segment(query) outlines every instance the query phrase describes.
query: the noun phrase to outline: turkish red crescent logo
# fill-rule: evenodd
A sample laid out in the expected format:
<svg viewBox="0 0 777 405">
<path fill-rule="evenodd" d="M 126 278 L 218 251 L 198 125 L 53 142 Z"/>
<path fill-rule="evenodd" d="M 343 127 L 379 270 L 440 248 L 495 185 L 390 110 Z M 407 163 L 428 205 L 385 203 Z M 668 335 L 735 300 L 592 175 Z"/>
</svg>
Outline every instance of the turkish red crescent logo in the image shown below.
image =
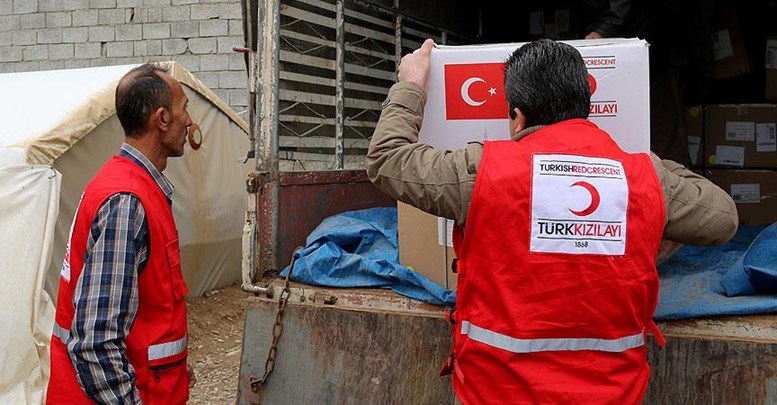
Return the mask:
<svg viewBox="0 0 777 405">
<path fill-rule="evenodd" d="M 587 182 L 583 181 L 574 182 L 570 187 L 578 186 L 584 188 L 590 193 L 591 197 L 591 202 L 588 207 L 582 210 L 577 211 L 570 209 L 568 210 L 573 214 L 579 216 L 586 216 L 592 214 L 598 207 L 600 203 L 600 195 L 597 189 L 591 184 Z"/>
<path fill-rule="evenodd" d="M 504 63 L 472 63 L 470 64 L 449 64 L 444 66 L 446 113 L 446 120 L 489 119 L 508 119 L 508 110 L 504 90 Z"/>
<path fill-rule="evenodd" d="M 595 92 L 597 88 L 597 82 L 595 78 L 589 73 L 588 75 L 588 79 L 590 87 L 590 92 L 592 96 Z"/>
</svg>

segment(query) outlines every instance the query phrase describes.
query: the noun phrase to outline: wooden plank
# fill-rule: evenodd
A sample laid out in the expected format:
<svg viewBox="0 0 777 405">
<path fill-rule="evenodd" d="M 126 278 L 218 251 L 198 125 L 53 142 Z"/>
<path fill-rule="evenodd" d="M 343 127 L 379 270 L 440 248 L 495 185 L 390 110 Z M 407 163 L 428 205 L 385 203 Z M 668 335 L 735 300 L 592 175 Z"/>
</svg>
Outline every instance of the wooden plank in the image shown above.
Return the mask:
<svg viewBox="0 0 777 405">
<path fill-rule="evenodd" d="M 317 148 L 335 148 L 335 140 L 331 137 L 309 136 L 304 137 L 290 136 L 280 136 L 279 143 L 281 147 Z M 367 149 L 369 146 L 369 140 L 352 138 L 347 138 L 343 140 L 345 148 L 350 149 Z"/>
</svg>

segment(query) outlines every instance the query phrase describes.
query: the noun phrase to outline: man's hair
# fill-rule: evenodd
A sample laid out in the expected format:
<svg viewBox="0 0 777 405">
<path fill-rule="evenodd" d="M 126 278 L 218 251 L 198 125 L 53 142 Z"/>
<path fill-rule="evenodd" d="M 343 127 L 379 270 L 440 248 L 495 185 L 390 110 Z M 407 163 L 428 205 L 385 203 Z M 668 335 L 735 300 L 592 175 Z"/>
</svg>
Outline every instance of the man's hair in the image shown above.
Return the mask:
<svg viewBox="0 0 777 405">
<path fill-rule="evenodd" d="M 504 85 L 510 117 L 515 120 L 516 114 L 513 109 L 517 108 L 525 115 L 526 127 L 538 125 L 548 125 L 572 118 L 587 118 L 590 110 L 590 87 L 587 76 L 587 71 L 580 53 L 570 45 L 546 39 L 541 39 L 524 45 L 514 51 L 505 63 L 505 80 Z"/>
<path fill-rule="evenodd" d="M 150 116 L 160 107 L 170 109 L 172 104 L 172 94 L 166 81 L 161 77 L 159 73 L 167 73 L 167 69 L 158 65 L 146 63 L 131 70 L 123 76 L 117 87 L 115 97 L 115 105 L 118 118 L 126 135 L 136 137 L 144 133 Z"/>
</svg>

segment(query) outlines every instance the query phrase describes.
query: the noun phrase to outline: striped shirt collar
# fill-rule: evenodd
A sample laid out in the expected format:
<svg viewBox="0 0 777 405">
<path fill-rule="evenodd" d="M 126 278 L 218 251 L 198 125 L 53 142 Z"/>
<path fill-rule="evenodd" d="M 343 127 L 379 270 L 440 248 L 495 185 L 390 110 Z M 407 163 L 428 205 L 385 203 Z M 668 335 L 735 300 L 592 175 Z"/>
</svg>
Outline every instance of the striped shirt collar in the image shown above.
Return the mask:
<svg viewBox="0 0 777 405">
<path fill-rule="evenodd" d="M 174 188 L 173 184 L 152 164 L 148 158 L 135 148 L 125 142 L 126 143 L 122 143 L 119 155 L 128 158 L 146 170 L 153 178 L 169 200 L 172 200 L 172 196 Z"/>
</svg>

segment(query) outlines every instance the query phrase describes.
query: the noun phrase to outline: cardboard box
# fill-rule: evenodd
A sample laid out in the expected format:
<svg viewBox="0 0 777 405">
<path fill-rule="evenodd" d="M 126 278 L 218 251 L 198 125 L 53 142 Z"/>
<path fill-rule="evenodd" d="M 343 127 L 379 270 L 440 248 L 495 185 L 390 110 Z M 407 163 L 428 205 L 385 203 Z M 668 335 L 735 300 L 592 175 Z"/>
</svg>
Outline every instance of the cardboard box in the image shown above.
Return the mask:
<svg viewBox="0 0 777 405">
<path fill-rule="evenodd" d="M 777 38 L 768 38 L 766 44 L 765 67 L 765 98 L 770 101 L 777 101 Z"/>
<path fill-rule="evenodd" d="M 735 77 L 739 75 L 751 72 L 750 64 L 744 39 L 740 25 L 738 14 L 735 9 L 722 7 L 718 11 L 716 19 L 715 27 L 712 34 L 713 54 L 714 59 L 712 76 L 716 79 L 726 79 Z"/>
<path fill-rule="evenodd" d="M 705 162 L 706 166 L 737 168 L 777 168 L 777 142 L 775 135 L 777 124 L 777 104 L 732 104 L 730 105 L 706 105 L 705 110 L 705 128 L 704 136 Z"/>
<path fill-rule="evenodd" d="M 503 66 L 506 59 L 521 43 L 507 44 L 460 46 L 439 46 L 432 51 L 427 100 L 422 127 L 419 136 L 420 141 L 442 149 L 461 148 L 471 141 L 509 139 L 508 112 L 503 86 L 504 77 Z M 564 41 L 579 50 L 587 65 L 593 92 L 592 96 L 590 120 L 609 133 L 624 150 L 631 152 L 645 152 L 650 150 L 650 113 L 648 61 L 648 43 L 638 39 L 603 39 L 591 40 Z"/>
<path fill-rule="evenodd" d="M 533 10 L 528 13 L 528 21 L 529 35 L 531 39 L 547 38 L 552 39 L 573 39 L 578 38 L 576 13 L 572 2 L 561 2 L 566 4 L 557 4 L 555 8 L 546 10 Z"/>
<path fill-rule="evenodd" d="M 689 156 L 692 168 L 702 167 L 704 163 L 703 143 L 704 125 L 704 111 L 702 106 L 685 106 L 684 111 L 683 120 Z"/>
<path fill-rule="evenodd" d="M 731 195 L 735 202 L 737 207 L 740 223 L 751 225 L 771 224 L 777 221 L 777 171 L 765 170 L 722 170 L 705 170 L 705 176 Z"/>
<path fill-rule="evenodd" d="M 404 203 L 398 202 L 398 215 L 400 263 L 411 268 L 437 283 L 452 289 L 456 289 L 456 274 L 452 272 L 451 266 L 455 257 L 451 236 L 453 221 L 433 216 Z"/>
<path fill-rule="evenodd" d="M 508 112 L 503 89 L 503 66 L 506 59 L 520 44 L 501 44 L 469 46 L 440 46 L 432 51 L 427 103 L 420 135 L 420 141 L 442 149 L 453 149 L 463 147 L 470 141 L 509 139 Z M 586 63 L 593 89 L 590 119 L 613 136 L 622 148 L 631 152 L 644 152 L 650 149 L 650 110 L 647 42 L 635 38 L 567 41 L 579 50 Z M 450 235 L 452 222 L 441 219 L 398 202 L 400 263 L 413 268 L 443 286 L 447 274 L 449 288 L 456 288 L 456 275 L 449 270 L 454 257 Z M 542 13 L 534 15 L 534 29 L 545 28 L 545 18 Z M 557 18 L 560 22 L 565 18 L 562 12 Z"/>
</svg>

